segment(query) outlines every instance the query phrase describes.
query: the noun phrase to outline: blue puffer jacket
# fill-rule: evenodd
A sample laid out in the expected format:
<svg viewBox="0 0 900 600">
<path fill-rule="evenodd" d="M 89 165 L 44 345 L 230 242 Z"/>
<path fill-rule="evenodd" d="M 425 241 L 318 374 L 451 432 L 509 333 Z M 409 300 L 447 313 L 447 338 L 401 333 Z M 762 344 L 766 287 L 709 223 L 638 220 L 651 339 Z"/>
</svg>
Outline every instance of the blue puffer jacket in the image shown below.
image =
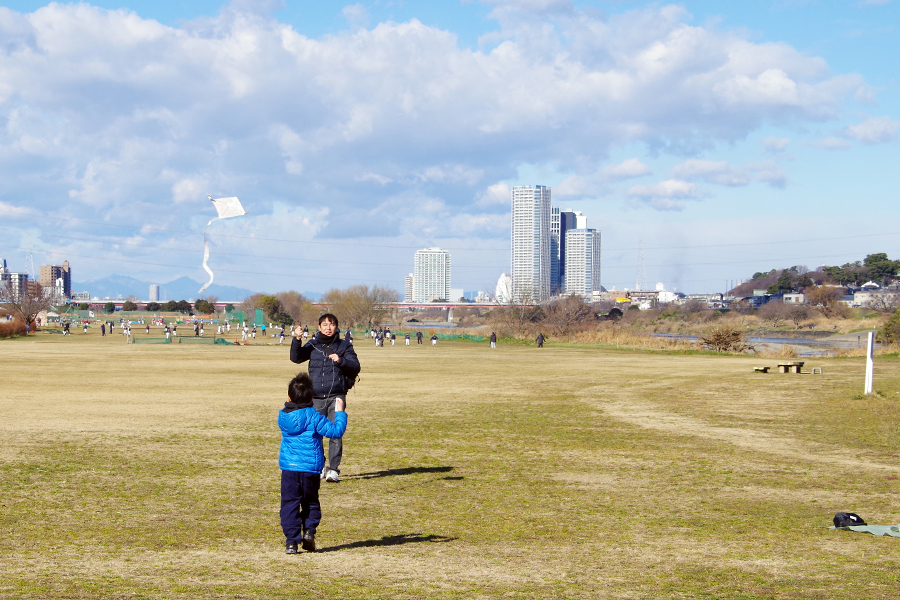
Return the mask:
<svg viewBox="0 0 900 600">
<path fill-rule="evenodd" d="M 324 466 L 324 459 L 322 437 L 337 438 L 343 436 L 347 426 L 347 413 L 342 411 L 335 412 L 335 422 L 331 422 L 312 407 L 290 410 L 286 403 L 286 408 L 280 411 L 278 417 L 278 424 L 283 436 L 279 456 L 279 465 L 282 470 L 310 473 L 321 473 Z"/>
</svg>

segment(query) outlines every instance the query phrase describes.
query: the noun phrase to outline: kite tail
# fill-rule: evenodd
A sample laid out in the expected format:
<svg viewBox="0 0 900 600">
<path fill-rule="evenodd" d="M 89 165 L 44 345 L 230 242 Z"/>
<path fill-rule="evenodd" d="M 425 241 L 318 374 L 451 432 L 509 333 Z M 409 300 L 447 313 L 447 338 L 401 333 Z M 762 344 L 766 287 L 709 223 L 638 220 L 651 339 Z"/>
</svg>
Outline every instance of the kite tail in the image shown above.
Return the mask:
<svg viewBox="0 0 900 600">
<path fill-rule="evenodd" d="M 209 274 L 210 278 L 208 282 L 202 286 L 198 293 L 201 293 L 205 290 L 212 284 L 214 279 L 214 275 L 207 263 L 209 255 L 209 250 L 208 241 L 206 237 L 206 229 L 213 221 L 218 219 L 211 219 L 207 225 L 204 229 L 204 250 L 203 267 L 205 271 Z"/>
</svg>

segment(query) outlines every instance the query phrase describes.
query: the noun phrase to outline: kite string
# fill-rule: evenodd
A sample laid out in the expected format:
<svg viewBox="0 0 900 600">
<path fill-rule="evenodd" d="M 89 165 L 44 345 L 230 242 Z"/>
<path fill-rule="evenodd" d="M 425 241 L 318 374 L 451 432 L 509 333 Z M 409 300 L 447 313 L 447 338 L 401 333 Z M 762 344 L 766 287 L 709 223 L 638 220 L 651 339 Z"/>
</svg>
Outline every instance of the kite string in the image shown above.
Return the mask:
<svg viewBox="0 0 900 600">
<path fill-rule="evenodd" d="M 210 279 L 199 291 L 198 294 L 201 293 L 209 287 L 213 283 L 214 275 L 207 263 L 209 255 L 209 251 L 208 240 L 206 234 L 206 230 L 213 221 L 218 220 L 219 216 L 210 220 L 204 230 L 204 250 L 203 267 L 209 275 Z"/>
</svg>

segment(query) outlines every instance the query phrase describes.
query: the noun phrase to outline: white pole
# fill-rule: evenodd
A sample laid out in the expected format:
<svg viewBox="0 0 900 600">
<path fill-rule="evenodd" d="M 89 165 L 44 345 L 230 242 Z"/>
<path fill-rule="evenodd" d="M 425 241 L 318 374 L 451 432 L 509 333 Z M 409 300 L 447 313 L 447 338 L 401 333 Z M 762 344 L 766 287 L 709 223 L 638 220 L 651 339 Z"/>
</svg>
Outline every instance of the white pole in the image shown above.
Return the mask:
<svg viewBox="0 0 900 600">
<path fill-rule="evenodd" d="M 865 394 L 871 394 L 873 390 L 873 369 L 874 363 L 873 359 L 874 339 L 874 332 L 868 332 L 867 337 L 866 372 L 865 381 Z"/>
</svg>

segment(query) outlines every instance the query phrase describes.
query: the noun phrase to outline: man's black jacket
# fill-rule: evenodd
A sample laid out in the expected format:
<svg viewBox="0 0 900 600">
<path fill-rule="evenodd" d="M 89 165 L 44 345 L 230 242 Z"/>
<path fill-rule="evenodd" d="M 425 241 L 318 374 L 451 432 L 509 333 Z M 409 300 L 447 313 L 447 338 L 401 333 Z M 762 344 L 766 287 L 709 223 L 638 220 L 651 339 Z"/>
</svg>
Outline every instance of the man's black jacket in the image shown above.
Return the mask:
<svg viewBox="0 0 900 600">
<path fill-rule="evenodd" d="M 314 398 L 324 398 L 341 395 L 346 395 L 348 388 L 346 378 L 353 381 L 359 373 L 361 368 L 359 361 L 352 344 L 345 339 L 341 339 L 340 333 L 336 333 L 328 344 L 321 333 L 317 333 L 304 346 L 301 340 L 294 338 L 291 345 L 290 354 L 290 360 L 295 363 L 302 363 L 309 360 L 309 374 L 313 382 Z M 331 354 L 337 354 L 341 360 L 336 364 L 327 357 Z"/>
</svg>

